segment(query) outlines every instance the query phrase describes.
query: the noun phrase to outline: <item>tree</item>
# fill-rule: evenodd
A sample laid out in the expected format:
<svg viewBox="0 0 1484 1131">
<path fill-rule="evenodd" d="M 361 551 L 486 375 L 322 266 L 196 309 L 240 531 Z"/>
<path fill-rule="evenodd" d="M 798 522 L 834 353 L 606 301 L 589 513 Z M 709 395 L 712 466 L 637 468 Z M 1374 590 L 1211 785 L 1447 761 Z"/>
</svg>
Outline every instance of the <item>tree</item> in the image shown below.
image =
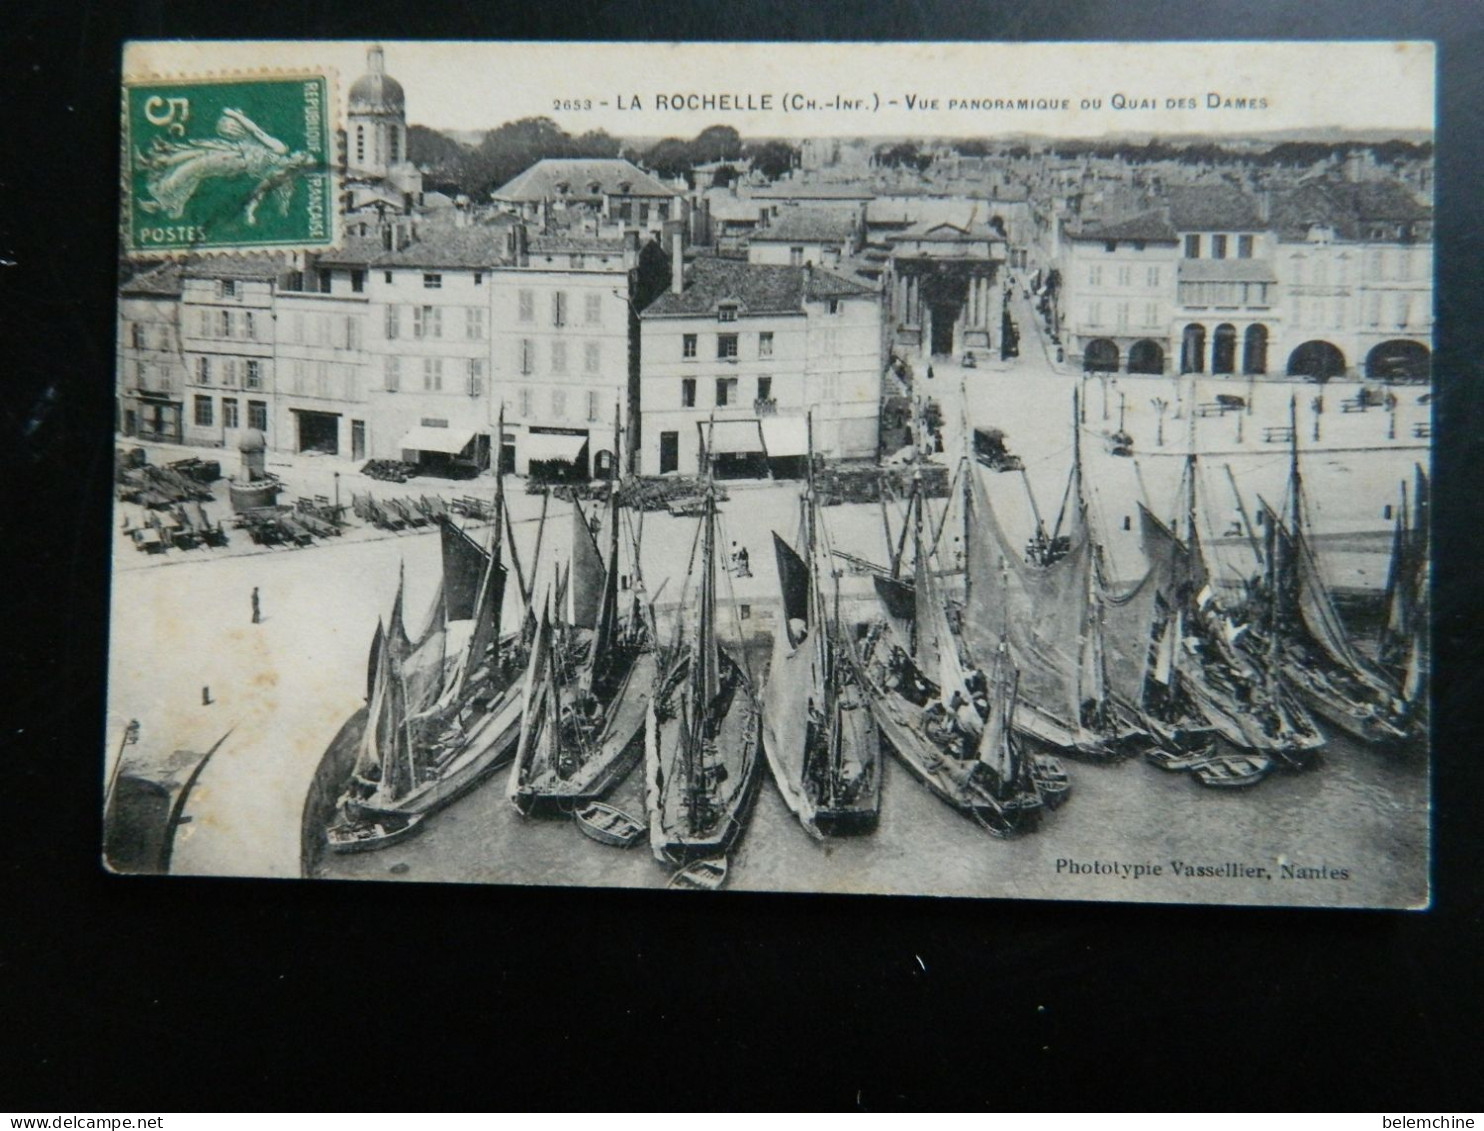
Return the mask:
<svg viewBox="0 0 1484 1131">
<path fill-rule="evenodd" d="M 728 163 L 718 167 L 712 175 L 711 186 L 723 188 L 730 186 L 740 175 L 737 169 Z"/>
<path fill-rule="evenodd" d="M 740 136 L 737 130 L 730 126 L 714 125 L 703 130 L 695 139 L 692 145 L 696 163 L 739 159 L 742 153 L 742 146 Z"/>
<path fill-rule="evenodd" d="M 776 180 L 792 169 L 798 157 L 798 150 L 785 142 L 774 140 L 747 146 L 743 152 L 743 156 L 751 161 L 752 167 L 771 181 Z"/>
</svg>

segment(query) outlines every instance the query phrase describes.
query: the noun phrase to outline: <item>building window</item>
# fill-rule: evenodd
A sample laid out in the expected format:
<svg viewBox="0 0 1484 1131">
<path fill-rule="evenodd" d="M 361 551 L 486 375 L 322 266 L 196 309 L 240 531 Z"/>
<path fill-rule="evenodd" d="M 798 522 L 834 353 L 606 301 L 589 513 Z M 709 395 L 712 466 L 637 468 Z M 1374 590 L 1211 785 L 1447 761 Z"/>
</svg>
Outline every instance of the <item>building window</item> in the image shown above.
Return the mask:
<svg viewBox="0 0 1484 1131">
<path fill-rule="evenodd" d="M 585 256 L 581 253 L 573 252 L 569 258 L 569 266 L 574 269 L 582 269 L 585 265 Z"/>
<path fill-rule="evenodd" d="M 483 395 L 484 381 L 484 360 L 476 358 L 469 361 L 468 387 L 468 396 L 473 397 L 479 397 Z"/>
<path fill-rule="evenodd" d="M 716 404 L 717 408 L 726 407 L 737 401 L 738 379 L 733 377 L 716 378 Z"/>
<path fill-rule="evenodd" d="M 441 392 L 443 387 L 442 376 L 442 358 L 423 358 L 423 387 L 425 391 Z"/>
<path fill-rule="evenodd" d="M 319 291 L 324 294 L 328 294 L 332 293 L 332 272 L 328 269 L 320 269 L 318 272 Z"/>
<path fill-rule="evenodd" d="M 1105 252 L 1112 253 L 1116 251 L 1117 247 L 1117 240 L 1109 240 L 1104 243 Z"/>
<path fill-rule="evenodd" d="M 685 408 L 695 408 L 697 382 L 695 378 L 682 378 L 681 405 Z"/>
<path fill-rule="evenodd" d="M 619 204 L 619 218 L 621 222 L 628 223 L 632 218 L 632 202 L 625 200 Z"/>
<path fill-rule="evenodd" d="M 1248 234 L 1237 236 L 1237 257 L 1245 259 L 1253 257 L 1254 243 L 1253 235 Z"/>
<path fill-rule="evenodd" d="M 1159 304 L 1152 302 L 1146 304 L 1144 324 L 1147 327 L 1157 327 L 1159 324 Z"/>
<path fill-rule="evenodd" d="M 566 414 L 566 391 L 555 387 L 551 392 L 551 409 L 553 417 L 557 419 L 564 419 Z"/>
<path fill-rule="evenodd" d="M 565 292 L 557 291 L 552 293 L 552 326 L 561 328 L 567 324 L 567 296 Z"/>
<path fill-rule="evenodd" d="M 601 342 L 590 341 L 584 344 L 584 371 L 588 374 L 598 374 L 601 370 Z"/>
<path fill-rule="evenodd" d="M 365 270 L 354 269 L 350 271 L 351 288 L 353 293 L 363 293 L 365 289 Z"/>
<path fill-rule="evenodd" d="M 197 358 L 197 378 L 199 384 L 206 385 L 211 385 L 211 367 L 210 358 L 202 356 Z"/>
<path fill-rule="evenodd" d="M 225 310 L 219 311 L 219 336 L 223 338 L 228 338 L 232 337 L 232 312 Z"/>
<path fill-rule="evenodd" d="M 827 313 L 830 315 L 837 315 L 841 312 L 842 306 L 842 301 L 836 298 L 830 298 L 827 303 Z"/>
<path fill-rule="evenodd" d="M 392 304 L 385 307 L 385 339 L 394 341 L 399 335 L 399 306 Z"/>
<path fill-rule="evenodd" d="M 365 129 L 364 125 L 357 125 L 356 130 L 356 158 L 358 163 L 363 163 L 365 158 Z"/>
<path fill-rule="evenodd" d="M 1227 255 L 1228 237 L 1223 234 L 1217 234 L 1212 236 L 1212 257 L 1216 259 L 1224 259 Z"/>
<path fill-rule="evenodd" d="M 772 397 L 771 390 L 771 376 L 764 375 L 757 378 L 757 400 L 765 402 L 770 401 Z"/>
<path fill-rule="evenodd" d="M 587 325 L 602 325 L 602 295 L 594 293 L 585 295 L 585 321 Z"/>
<path fill-rule="evenodd" d="M 1102 277 L 1102 269 L 1100 265 L 1090 265 L 1088 273 L 1088 282 L 1089 286 L 1100 286 Z"/>
<path fill-rule="evenodd" d="M 425 289 L 441 289 L 442 285 L 442 277 L 440 273 L 423 273 L 423 285 Z"/>
<path fill-rule="evenodd" d="M 388 355 L 385 359 L 385 389 L 389 392 L 397 392 L 400 387 L 400 378 L 401 358 L 396 355 Z"/>
<path fill-rule="evenodd" d="M 345 348 L 349 350 L 356 350 L 360 348 L 360 322 L 358 318 L 347 316 L 345 320 Z"/>
<path fill-rule="evenodd" d="M 534 342 L 529 339 L 521 339 L 519 349 L 519 372 L 524 375 L 531 375 L 534 371 Z"/>
<path fill-rule="evenodd" d="M 130 324 L 130 335 L 133 348 L 141 350 L 146 348 L 144 330 L 142 324 L 135 322 Z"/>
<path fill-rule="evenodd" d="M 237 361 L 234 359 L 225 359 L 222 364 L 222 382 L 223 387 L 235 387 L 237 383 L 236 377 L 237 373 Z"/>
<path fill-rule="evenodd" d="M 758 348 L 758 356 L 761 358 L 769 358 L 773 356 L 774 334 L 772 331 L 764 331 L 759 333 Z"/>
<path fill-rule="evenodd" d="M 697 334 L 685 334 L 683 337 L 683 358 L 689 359 L 693 359 L 697 356 L 698 338 Z"/>
<path fill-rule="evenodd" d="M 266 402 L 258 401 L 248 401 L 248 426 L 266 433 L 268 427 L 267 406 Z"/>
<path fill-rule="evenodd" d="M 599 395 L 597 391 L 593 390 L 589 390 L 586 394 L 587 410 L 587 420 L 590 422 L 596 422 L 600 420 L 599 411 Z"/>
<path fill-rule="evenodd" d="M 480 307 L 468 307 L 466 311 L 466 339 L 480 341 L 485 339 L 485 310 Z"/>
<path fill-rule="evenodd" d="M 1161 272 L 1159 266 L 1152 266 L 1147 268 L 1146 275 L 1146 285 L 1152 288 L 1156 288 L 1160 286 Z"/>
<path fill-rule="evenodd" d="M 419 339 L 441 339 L 441 308 L 432 306 L 413 307 L 414 322 L 413 329 L 413 337 Z"/>
<path fill-rule="evenodd" d="M 222 424 L 225 429 L 237 429 L 239 425 L 239 418 L 238 401 L 234 398 L 222 398 Z"/>
<path fill-rule="evenodd" d="M 720 334 L 717 341 L 717 358 L 722 359 L 736 359 L 738 355 L 738 334 Z"/>
<path fill-rule="evenodd" d="M 718 320 L 722 322 L 737 322 L 738 310 L 735 305 L 725 304 L 718 307 Z"/>
<path fill-rule="evenodd" d="M 213 423 L 212 397 L 208 396 L 197 395 L 194 399 L 194 420 L 196 425 L 200 427 L 211 427 Z"/>
<path fill-rule="evenodd" d="M 219 281 L 218 290 L 220 297 L 236 297 L 236 280 L 230 279 L 223 279 Z"/>
<path fill-rule="evenodd" d="M 1117 285 L 1121 287 L 1126 287 L 1131 285 L 1131 267 L 1127 266 L 1119 266 L 1117 269 Z"/>
<path fill-rule="evenodd" d="M 804 249 L 801 245 L 789 248 L 789 258 L 790 266 L 798 267 L 803 265 L 804 259 Z"/>
<path fill-rule="evenodd" d="M 522 322 L 532 322 L 534 318 L 534 291 L 527 289 L 523 289 L 518 292 L 518 319 Z"/>
<path fill-rule="evenodd" d="M 1190 234 L 1185 236 L 1184 245 L 1184 258 L 1195 259 L 1200 258 L 1201 252 L 1201 236 L 1198 234 Z"/>
<path fill-rule="evenodd" d="M 528 387 L 523 387 L 519 390 L 518 399 L 518 411 L 522 417 L 530 417 L 532 410 L 532 390 Z"/>
<path fill-rule="evenodd" d="M 245 337 L 249 340 L 257 340 L 255 318 L 253 312 L 249 311 L 244 313 L 244 329 Z"/>
<path fill-rule="evenodd" d="M 566 342 L 558 340 L 551 343 L 551 372 L 555 374 L 565 374 L 567 370 L 567 353 Z"/>
<path fill-rule="evenodd" d="M 393 272 L 389 270 L 384 272 L 384 283 L 389 285 L 393 284 Z"/>
<path fill-rule="evenodd" d="M 475 272 L 473 276 L 473 282 L 475 286 L 480 286 L 483 282 L 483 272 Z"/>
</svg>

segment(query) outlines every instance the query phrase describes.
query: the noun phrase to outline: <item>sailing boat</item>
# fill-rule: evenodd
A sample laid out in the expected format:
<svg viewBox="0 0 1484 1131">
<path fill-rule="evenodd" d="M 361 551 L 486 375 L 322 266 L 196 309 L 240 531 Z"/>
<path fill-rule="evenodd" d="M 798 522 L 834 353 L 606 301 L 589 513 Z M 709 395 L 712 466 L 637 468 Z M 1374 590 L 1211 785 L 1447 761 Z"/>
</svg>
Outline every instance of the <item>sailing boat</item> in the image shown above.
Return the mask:
<svg viewBox="0 0 1484 1131">
<path fill-rule="evenodd" d="M 717 524 L 716 490 L 708 481 L 698 535 L 699 557 L 693 548 L 689 572 L 701 571 L 695 608 L 677 610 L 678 628 L 686 637 L 671 653 L 648 705 L 645 746 L 645 786 L 651 846 L 657 859 L 677 865 L 724 854 L 740 834 L 757 780 L 758 710 L 753 687 L 744 666 L 718 641 L 716 580 Z"/>
<path fill-rule="evenodd" d="M 1396 682 L 1378 666 L 1361 655 L 1351 641 L 1320 572 L 1308 525 L 1308 507 L 1299 468 L 1295 403 L 1290 403 L 1292 438 L 1286 521 L 1264 502 L 1268 547 L 1268 573 L 1259 593 L 1267 605 L 1267 640 L 1258 639 L 1311 708 L 1321 717 L 1347 733 L 1372 743 L 1397 744 L 1411 740 L 1419 731 Z"/>
<path fill-rule="evenodd" d="M 915 559 L 911 595 L 915 611 L 910 624 L 895 615 L 891 578 L 875 579 L 885 616 L 868 632 L 864 649 L 864 670 L 868 677 L 872 712 L 882 735 L 909 771 L 938 797 L 995 834 L 1008 835 L 1034 827 L 1043 801 L 1010 731 L 1016 691 L 1008 663 L 996 663 L 993 689 L 966 671 L 948 623 L 944 597 L 923 535 L 920 509 L 912 530 Z"/>
<path fill-rule="evenodd" d="M 637 586 L 628 610 L 621 615 L 619 577 L 620 519 L 615 459 L 607 506 L 608 549 L 604 560 L 577 504 L 572 507 L 572 545 L 563 619 L 548 611 L 538 625 L 526 681 L 527 705 L 507 791 L 512 803 L 524 814 L 545 810 L 568 812 L 607 793 L 632 769 L 641 751 L 640 737 L 658 668 L 648 608 L 640 604 Z M 637 578 L 638 547 L 633 554 Z"/>
<path fill-rule="evenodd" d="M 1151 729 L 1172 728 L 1186 736 L 1214 733 L 1235 746 L 1254 752 L 1250 759 L 1232 764 L 1265 775 L 1273 756 L 1300 766 L 1324 741 L 1306 712 L 1285 687 L 1277 669 L 1266 673 L 1231 645 L 1237 631 L 1215 599 L 1210 571 L 1198 527 L 1198 460 L 1193 452 L 1187 456 L 1182 482 L 1182 504 L 1175 528 L 1166 525 L 1140 504 L 1142 545 L 1151 569 L 1136 589 L 1118 600 L 1123 607 L 1109 619 L 1127 626 L 1112 636 L 1115 681 L 1132 685 L 1121 689 L 1137 704 Z M 1150 761 L 1167 770 L 1196 769 L 1215 754 L 1207 741 L 1204 752 L 1186 753 L 1189 743 L 1177 741 L 1146 753 Z"/>
<path fill-rule="evenodd" d="M 1021 677 L 1021 697 L 1015 725 L 1023 735 L 1055 750 L 1102 762 L 1127 755 L 1149 735 L 1133 724 L 1109 689 L 1103 630 L 1103 596 L 1081 479 L 1080 431 L 1074 391 L 1073 463 L 1058 521 L 1045 545 L 1052 553 L 1023 556 L 1004 532 L 979 478 L 971 469 L 968 490 L 967 587 L 963 633 L 972 655 L 991 655 L 1004 636 Z"/>
<path fill-rule="evenodd" d="M 1399 684 L 1406 714 L 1416 719 L 1419 731 L 1426 727 L 1430 649 L 1429 632 L 1430 563 L 1429 558 L 1429 479 L 1419 465 L 1415 469 L 1414 510 L 1409 509 L 1406 485 L 1402 483 L 1400 504 L 1396 516 L 1392 551 L 1385 595 L 1385 621 L 1380 636 L 1378 655 L 1381 664 Z"/>
<path fill-rule="evenodd" d="M 838 573 L 834 573 L 834 608 L 828 608 L 819 580 L 824 553 L 813 478 L 812 427 L 810 429 L 808 482 L 802 503 L 800 554 L 775 532 L 773 538 L 783 596 L 768 683 L 762 702 L 763 749 L 786 804 L 813 837 L 873 831 L 879 816 L 881 777 L 879 736 L 869 714 L 863 680 L 848 627 L 840 619 Z"/>
<path fill-rule="evenodd" d="M 443 573 L 426 627 L 415 642 L 408 637 L 404 622 L 405 572 L 401 577 L 389 625 L 378 624 L 368 665 L 368 710 L 352 774 L 326 838 L 332 850 L 344 852 L 377 849 L 409 836 L 424 819 L 472 788 L 511 757 L 519 733 L 525 648 L 519 634 L 501 637 L 501 617 L 506 577 L 501 550 L 502 486 L 497 485 L 491 549 L 487 551 L 445 517 L 440 523 Z"/>
</svg>

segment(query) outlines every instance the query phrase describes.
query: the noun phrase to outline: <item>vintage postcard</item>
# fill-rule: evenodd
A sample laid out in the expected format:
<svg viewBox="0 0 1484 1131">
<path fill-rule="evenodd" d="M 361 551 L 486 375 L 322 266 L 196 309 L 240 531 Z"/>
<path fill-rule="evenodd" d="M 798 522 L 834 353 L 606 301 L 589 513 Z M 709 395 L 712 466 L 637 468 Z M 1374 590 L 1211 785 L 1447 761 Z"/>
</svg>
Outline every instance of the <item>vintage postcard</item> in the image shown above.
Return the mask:
<svg viewBox="0 0 1484 1131">
<path fill-rule="evenodd" d="M 131 42 L 123 63 L 114 556 L 102 858 L 111 872 L 1413 909 L 1430 902 L 1429 618 L 1434 49 L 1430 43 L 713 44 Z"/>
</svg>

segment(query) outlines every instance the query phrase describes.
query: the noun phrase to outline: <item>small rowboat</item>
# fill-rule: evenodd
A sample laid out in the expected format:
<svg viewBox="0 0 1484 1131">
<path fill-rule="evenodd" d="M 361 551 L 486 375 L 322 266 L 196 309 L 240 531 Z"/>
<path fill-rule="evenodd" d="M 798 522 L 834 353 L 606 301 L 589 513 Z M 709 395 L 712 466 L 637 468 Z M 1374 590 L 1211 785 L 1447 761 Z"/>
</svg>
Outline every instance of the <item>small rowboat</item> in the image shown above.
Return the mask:
<svg viewBox="0 0 1484 1131">
<path fill-rule="evenodd" d="M 416 830 L 425 815 L 420 813 L 412 813 L 404 817 L 380 816 L 373 820 L 344 819 L 325 830 L 330 850 L 340 853 L 364 852 L 383 848 L 407 838 Z"/>
<path fill-rule="evenodd" d="M 647 830 L 647 824 L 606 803 L 595 801 L 587 804 L 575 811 L 574 818 L 579 829 L 583 834 L 600 843 L 621 848 L 631 847 Z"/>
<path fill-rule="evenodd" d="M 1250 787 L 1263 779 L 1274 767 L 1274 760 L 1266 755 L 1238 753 L 1215 757 L 1193 770 L 1194 776 L 1205 786 L 1212 788 L 1237 788 Z"/>
<path fill-rule="evenodd" d="M 1060 806 L 1067 798 L 1070 790 L 1070 779 L 1061 761 L 1053 755 L 1040 753 L 1031 756 L 1030 776 L 1045 806 L 1053 809 Z"/>
<path fill-rule="evenodd" d="M 1172 750 L 1156 747 L 1145 752 L 1145 759 L 1160 769 L 1170 772 L 1196 771 L 1208 763 L 1215 755 L 1215 740 L 1208 740 L 1192 749 L 1186 750 Z"/>
<path fill-rule="evenodd" d="M 728 862 L 726 856 L 696 860 L 675 872 L 666 886 L 671 889 L 682 890 L 717 890 L 724 885 L 728 872 Z"/>
</svg>

